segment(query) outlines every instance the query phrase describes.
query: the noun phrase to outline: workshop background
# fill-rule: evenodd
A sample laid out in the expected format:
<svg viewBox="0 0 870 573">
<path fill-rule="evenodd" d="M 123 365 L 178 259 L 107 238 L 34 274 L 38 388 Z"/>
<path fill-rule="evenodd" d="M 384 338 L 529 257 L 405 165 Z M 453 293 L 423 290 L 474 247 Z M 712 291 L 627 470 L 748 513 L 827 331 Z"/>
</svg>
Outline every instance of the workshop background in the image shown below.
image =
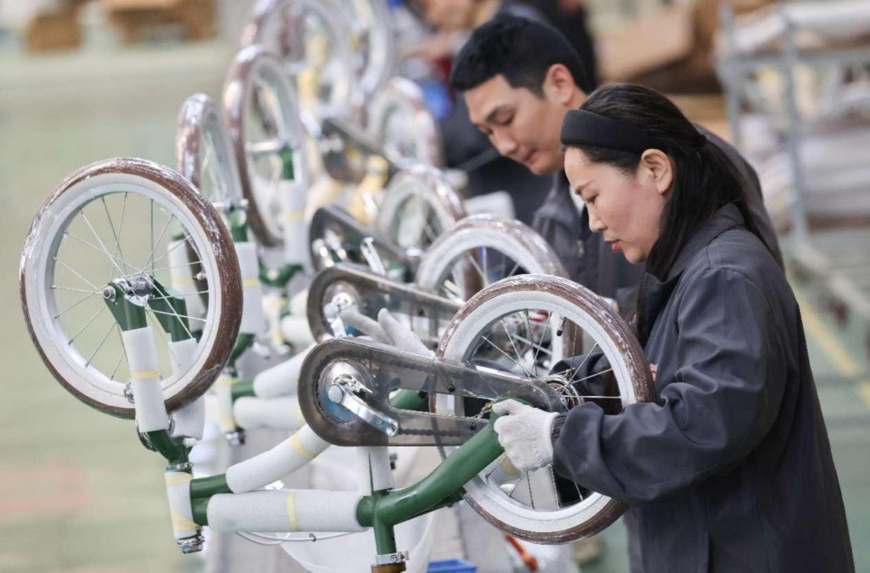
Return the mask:
<svg viewBox="0 0 870 573">
<path fill-rule="evenodd" d="M 3 202 L 0 230 L 0 346 L 7 373 L 0 383 L 0 572 L 204 571 L 202 556 L 182 556 L 174 544 L 166 511 L 165 488 L 154 456 L 139 446 L 130 422 L 100 415 L 69 397 L 41 362 L 27 334 L 19 305 L 16 271 L 27 228 L 44 198 L 64 176 L 81 166 L 106 157 L 136 156 L 174 165 L 177 110 L 187 96 L 201 90 L 218 101 L 225 75 L 254 2 L 248 0 L 0 0 L 0 198 Z M 690 118 L 735 143 L 758 170 L 768 207 L 782 237 L 792 284 L 799 297 L 816 379 L 844 495 L 857 571 L 870 572 L 870 293 L 870 2 L 851 1 L 771 2 L 757 1 L 560 0 L 559 5 L 584 4 L 596 45 L 599 80 L 639 82 L 671 95 Z M 619 523 L 604 532 L 602 556 L 582 566 L 584 573 L 627 571 L 624 531 Z M 446 91 L 435 67 L 408 62 L 402 70 L 427 88 L 433 110 L 445 105 Z M 402 43 L 423 42 L 428 31 L 399 0 L 390 3 Z M 845 26 L 837 11 L 862 10 Z"/>
</svg>

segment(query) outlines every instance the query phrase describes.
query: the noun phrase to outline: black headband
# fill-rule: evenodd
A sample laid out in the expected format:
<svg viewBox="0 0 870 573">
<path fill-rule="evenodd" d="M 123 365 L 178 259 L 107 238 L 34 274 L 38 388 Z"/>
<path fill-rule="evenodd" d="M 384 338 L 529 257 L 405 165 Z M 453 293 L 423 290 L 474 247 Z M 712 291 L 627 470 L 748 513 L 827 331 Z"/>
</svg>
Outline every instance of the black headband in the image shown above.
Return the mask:
<svg viewBox="0 0 870 573">
<path fill-rule="evenodd" d="M 642 129 L 630 124 L 618 121 L 605 116 L 579 109 L 572 109 L 566 114 L 560 136 L 562 145 L 586 145 L 606 148 L 641 154 L 646 150 L 652 148 L 664 150 L 663 146 Z"/>
</svg>

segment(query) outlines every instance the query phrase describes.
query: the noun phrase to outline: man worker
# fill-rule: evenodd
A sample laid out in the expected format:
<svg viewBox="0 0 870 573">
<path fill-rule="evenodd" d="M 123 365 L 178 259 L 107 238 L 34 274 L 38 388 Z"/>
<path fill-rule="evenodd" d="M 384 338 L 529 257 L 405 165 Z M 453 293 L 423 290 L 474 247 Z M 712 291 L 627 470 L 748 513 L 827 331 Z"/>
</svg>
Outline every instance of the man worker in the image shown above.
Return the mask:
<svg viewBox="0 0 870 573">
<path fill-rule="evenodd" d="M 450 79 L 451 88 L 464 95 L 471 121 L 487 136 L 500 154 L 524 165 L 535 175 L 553 175 L 554 183 L 542 205 L 534 214 L 532 227 L 553 247 L 572 279 L 599 295 L 616 300 L 625 313 L 632 309 L 634 291 L 643 271 L 641 266 L 628 263 L 623 256 L 604 243 L 601 234 L 591 232 L 587 213 L 579 199 L 572 193 L 563 169 L 563 156 L 560 135 L 565 113 L 582 105 L 588 94 L 580 87 L 587 85 L 585 71 L 577 53 L 561 33 L 547 25 L 520 18 L 506 16 L 495 18 L 476 29 L 455 59 Z M 734 148 L 715 135 L 699 127 L 702 133 L 734 162 L 742 176 L 745 194 L 757 226 L 781 267 L 782 261 L 780 250 L 769 216 L 764 207 L 758 177 L 754 170 Z"/>
</svg>

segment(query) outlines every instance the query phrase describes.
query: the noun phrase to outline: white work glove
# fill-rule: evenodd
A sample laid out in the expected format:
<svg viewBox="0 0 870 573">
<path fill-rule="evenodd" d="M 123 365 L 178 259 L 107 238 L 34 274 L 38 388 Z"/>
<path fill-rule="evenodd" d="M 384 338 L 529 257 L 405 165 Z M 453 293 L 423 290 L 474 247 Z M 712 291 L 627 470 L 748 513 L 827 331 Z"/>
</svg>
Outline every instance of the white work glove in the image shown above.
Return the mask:
<svg viewBox="0 0 870 573">
<path fill-rule="evenodd" d="M 430 357 L 435 354 L 427 348 L 416 334 L 409 328 L 398 322 L 385 307 L 378 312 L 378 321 L 373 320 L 354 310 L 347 310 L 341 313 L 341 319 L 348 325 L 371 337 L 377 341 L 394 346 L 401 350 Z"/>
<path fill-rule="evenodd" d="M 558 414 L 554 412 L 547 412 L 510 399 L 499 402 L 491 409 L 500 416 L 495 422 L 494 429 L 498 436 L 499 441 L 511 463 L 516 469 L 523 473 L 532 471 L 552 463 L 553 455 L 552 433 L 554 421 Z"/>
</svg>

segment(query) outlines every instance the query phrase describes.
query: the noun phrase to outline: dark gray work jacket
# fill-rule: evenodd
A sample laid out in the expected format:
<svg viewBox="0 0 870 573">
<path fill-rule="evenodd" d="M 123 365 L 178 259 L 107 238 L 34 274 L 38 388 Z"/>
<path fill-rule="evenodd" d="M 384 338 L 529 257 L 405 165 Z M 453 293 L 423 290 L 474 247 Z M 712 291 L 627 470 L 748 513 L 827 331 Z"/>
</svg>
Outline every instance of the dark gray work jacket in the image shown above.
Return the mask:
<svg viewBox="0 0 870 573">
<path fill-rule="evenodd" d="M 551 245 L 568 272 L 570 278 L 599 295 L 617 300 L 626 313 L 633 307 L 634 290 L 643 273 L 643 266 L 630 264 L 621 252 L 613 252 L 600 235 L 590 231 L 587 211 L 579 212 L 570 197 L 570 185 L 563 171 L 554 177 L 554 184 L 542 205 L 535 214 L 532 226 Z M 778 264 L 782 267 L 782 258 L 777 239 L 769 215 L 764 206 L 759 180 L 756 173 L 735 148 L 717 136 L 699 127 L 698 129 L 732 161 L 736 167 L 755 223 L 765 241 L 773 253 Z"/>
<path fill-rule="evenodd" d="M 632 570 L 647 572 L 853 572 L 854 565 L 840 488 L 810 366 L 799 308 L 782 270 L 758 238 L 746 230 L 737 207 L 728 204 L 706 223 L 686 245 L 665 282 L 644 274 L 639 301 L 640 311 L 653 327 L 643 348 L 655 374 L 656 402 L 629 405 L 621 414 L 605 415 L 599 406 L 588 402 L 557 418 L 554 430 L 554 467 L 559 473 L 591 489 L 629 503 L 626 519 L 632 541 Z M 604 359 L 591 354 L 575 380 L 606 368 Z M 601 393 L 601 375 L 581 390 Z M 582 364 L 577 357 L 555 366 L 555 371 Z"/>
</svg>

